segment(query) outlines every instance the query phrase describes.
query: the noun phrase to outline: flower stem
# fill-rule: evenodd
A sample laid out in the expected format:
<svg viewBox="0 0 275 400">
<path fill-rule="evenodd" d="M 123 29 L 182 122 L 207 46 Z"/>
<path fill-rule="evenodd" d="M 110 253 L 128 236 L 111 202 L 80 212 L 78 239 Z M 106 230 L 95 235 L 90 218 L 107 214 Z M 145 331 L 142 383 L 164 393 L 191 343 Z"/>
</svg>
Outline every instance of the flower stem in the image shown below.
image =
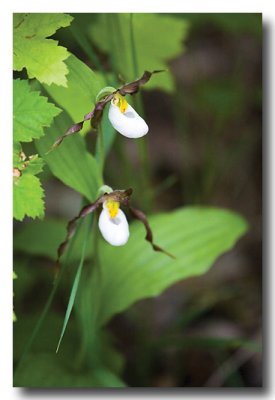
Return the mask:
<svg viewBox="0 0 275 400">
<path fill-rule="evenodd" d="M 137 147 L 141 168 L 143 172 L 140 176 L 140 192 L 143 193 L 143 206 L 146 211 L 151 211 L 152 206 L 151 185 L 151 173 L 149 160 L 148 143 L 148 139 L 149 138 L 145 137 L 137 141 Z M 133 13 L 130 13 L 130 36 L 132 56 L 133 68 L 136 79 L 139 73 L 137 52 L 136 47 L 136 43 L 134 33 L 134 27 L 133 20 L 134 16 Z M 137 93 L 134 98 L 135 107 L 138 113 L 144 117 L 144 109 L 141 94 Z"/>
</svg>

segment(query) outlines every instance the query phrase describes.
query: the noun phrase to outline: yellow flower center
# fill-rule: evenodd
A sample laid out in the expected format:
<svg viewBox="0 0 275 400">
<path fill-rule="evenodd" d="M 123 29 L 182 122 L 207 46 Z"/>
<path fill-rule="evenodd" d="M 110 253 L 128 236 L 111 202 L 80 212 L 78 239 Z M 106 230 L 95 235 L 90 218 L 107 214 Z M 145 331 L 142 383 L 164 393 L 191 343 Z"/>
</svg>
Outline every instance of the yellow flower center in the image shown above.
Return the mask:
<svg viewBox="0 0 275 400">
<path fill-rule="evenodd" d="M 128 107 L 128 104 L 124 96 L 123 96 L 118 93 L 117 92 L 114 96 L 113 100 L 113 104 L 115 104 L 120 109 L 121 113 L 125 113 Z"/>
<path fill-rule="evenodd" d="M 116 217 L 118 213 L 120 204 L 119 202 L 112 200 L 108 200 L 106 203 L 106 205 L 110 218 L 112 218 L 112 219 Z"/>
</svg>

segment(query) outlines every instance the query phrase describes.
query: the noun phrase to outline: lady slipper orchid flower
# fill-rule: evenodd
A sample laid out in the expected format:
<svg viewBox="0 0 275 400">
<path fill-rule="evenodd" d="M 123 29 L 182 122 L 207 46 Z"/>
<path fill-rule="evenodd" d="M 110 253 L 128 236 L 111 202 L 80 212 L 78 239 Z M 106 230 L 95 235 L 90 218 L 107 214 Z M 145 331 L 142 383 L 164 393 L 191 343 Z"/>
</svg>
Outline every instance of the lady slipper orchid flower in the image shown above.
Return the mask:
<svg viewBox="0 0 275 400">
<path fill-rule="evenodd" d="M 124 190 L 114 190 L 110 187 L 104 184 L 99 191 L 101 194 L 94 202 L 83 207 L 77 216 L 70 221 L 67 226 L 67 234 L 65 240 L 59 245 L 57 263 L 58 265 L 60 258 L 65 251 L 70 240 L 74 235 L 79 219 L 83 218 L 92 213 L 100 207 L 102 206 L 98 223 L 99 229 L 104 239 L 113 246 L 121 246 L 127 243 L 129 236 L 129 226 L 124 212 L 120 209 L 120 205 L 125 206 L 134 218 L 142 222 L 145 228 L 146 232 L 145 240 L 149 242 L 154 250 L 165 254 L 172 258 L 176 258 L 173 255 L 154 243 L 153 238 L 153 234 L 146 216 L 142 211 L 135 208 L 130 205 L 130 199 L 133 191 L 131 188 Z"/>
<path fill-rule="evenodd" d="M 111 101 L 108 117 L 113 127 L 121 134 L 126 137 L 131 138 L 139 138 L 147 134 L 149 129 L 146 123 L 126 100 L 124 96 L 123 96 L 118 93 L 116 93 Z"/>
<path fill-rule="evenodd" d="M 59 146 L 63 141 L 67 137 L 78 132 L 82 129 L 84 122 L 90 120 L 93 129 L 97 129 L 98 126 L 102 118 L 104 109 L 107 104 L 111 101 L 109 112 L 109 119 L 114 128 L 123 135 L 129 138 L 139 138 L 145 135 L 148 131 L 148 127 L 146 123 L 131 106 L 127 102 L 123 96 L 132 95 L 138 92 L 140 87 L 148 82 L 153 74 L 163 72 L 163 70 L 156 70 L 151 72 L 147 71 L 144 71 L 143 75 L 138 79 L 132 82 L 126 84 L 117 89 L 110 87 L 105 87 L 98 93 L 95 106 L 89 113 L 84 116 L 83 120 L 74 124 L 66 130 L 64 134 L 58 137 L 49 150 L 48 153 Z"/>
<path fill-rule="evenodd" d="M 107 242 L 114 246 L 121 246 L 127 243 L 129 236 L 129 228 L 127 220 L 125 215 L 123 211 L 119 208 L 120 204 L 119 202 L 111 199 L 103 202 L 103 208 L 100 215 L 98 224 L 102 235 Z"/>
</svg>

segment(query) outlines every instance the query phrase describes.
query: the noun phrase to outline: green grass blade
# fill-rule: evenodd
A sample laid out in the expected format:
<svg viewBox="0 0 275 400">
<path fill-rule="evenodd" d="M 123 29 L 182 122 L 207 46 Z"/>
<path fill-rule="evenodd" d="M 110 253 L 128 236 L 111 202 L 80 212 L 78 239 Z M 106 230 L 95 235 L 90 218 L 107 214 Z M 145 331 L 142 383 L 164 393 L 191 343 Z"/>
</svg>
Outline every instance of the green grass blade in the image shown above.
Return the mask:
<svg viewBox="0 0 275 400">
<path fill-rule="evenodd" d="M 68 251 L 66 252 L 66 256 L 61 268 L 60 272 L 57 278 L 54 282 L 54 285 L 42 312 L 27 343 L 26 344 L 23 351 L 18 363 L 17 370 L 22 363 L 29 351 L 38 333 L 51 306 L 56 292 L 61 281 L 61 279 L 68 265 L 68 260 L 70 256 L 71 250 L 75 241 L 76 240 L 80 225 L 84 222 L 80 221 L 76 232 L 74 236 L 69 244 Z"/>
<path fill-rule="evenodd" d="M 72 310 L 75 300 L 80 280 L 85 257 L 88 238 L 92 223 L 93 219 L 92 215 L 90 221 L 87 225 L 86 234 L 83 243 L 81 258 L 79 263 L 73 284 L 65 316 L 62 329 L 56 350 L 56 354 L 58 351 L 61 343 L 68 323 Z"/>
</svg>

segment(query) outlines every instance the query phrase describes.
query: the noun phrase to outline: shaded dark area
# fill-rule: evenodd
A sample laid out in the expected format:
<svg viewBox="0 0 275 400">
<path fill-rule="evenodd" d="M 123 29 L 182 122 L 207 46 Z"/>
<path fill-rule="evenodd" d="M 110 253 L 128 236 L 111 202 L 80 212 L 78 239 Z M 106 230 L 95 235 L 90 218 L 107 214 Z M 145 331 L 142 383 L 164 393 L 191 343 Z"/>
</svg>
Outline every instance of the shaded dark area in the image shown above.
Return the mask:
<svg viewBox="0 0 275 400">
<path fill-rule="evenodd" d="M 262 335 L 262 102 L 261 15 L 190 14 L 176 16 L 190 22 L 185 53 L 169 63 L 178 88 L 173 95 L 155 90 L 142 92 L 146 119 L 151 131 L 146 138 L 150 152 L 150 181 L 153 189 L 145 193 L 148 203 L 148 211 L 167 211 L 183 205 L 209 205 L 232 209 L 245 217 L 249 224 L 249 231 L 232 250 L 218 259 L 210 271 L 203 276 L 191 278 L 174 285 L 157 298 L 140 301 L 125 312 L 114 317 L 108 325 L 108 332 L 113 335 L 111 341 L 122 356 L 112 359 L 127 385 L 134 387 L 262 387 L 262 373 L 261 343 Z M 53 266 L 47 257 L 33 258 L 16 251 L 14 260 L 20 277 L 15 283 L 15 310 L 22 320 L 15 323 L 15 361 L 17 362 L 24 342 L 32 330 L 33 323 L 44 305 L 51 287 Z M 46 194 L 46 216 L 68 219 L 78 214 L 80 207 L 80 196 L 57 181 L 46 168 L 44 175 Z M 70 288 L 70 279 L 65 277 L 54 303 L 53 312 L 48 319 L 48 326 L 52 326 L 52 331 L 36 340 L 37 347 L 44 343 L 46 348 L 53 352 L 60 330 L 60 323 L 66 310 L 66 301 Z M 124 161 L 121 157 L 121 138 L 117 137 L 104 175 L 109 177 L 108 185 L 117 182 L 117 187 L 131 187 L 132 171 L 124 171 Z M 72 353 L 77 352 L 78 320 L 73 315 L 64 344 L 64 358 L 69 360 Z M 129 140 L 126 145 L 135 171 L 140 169 L 137 146 Z M 88 64 L 93 66 L 71 37 L 66 46 Z M 107 56 L 97 49 L 100 58 L 108 64 Z M 136 196 L 136 205 L 145 208 Z"/>
</svg>

